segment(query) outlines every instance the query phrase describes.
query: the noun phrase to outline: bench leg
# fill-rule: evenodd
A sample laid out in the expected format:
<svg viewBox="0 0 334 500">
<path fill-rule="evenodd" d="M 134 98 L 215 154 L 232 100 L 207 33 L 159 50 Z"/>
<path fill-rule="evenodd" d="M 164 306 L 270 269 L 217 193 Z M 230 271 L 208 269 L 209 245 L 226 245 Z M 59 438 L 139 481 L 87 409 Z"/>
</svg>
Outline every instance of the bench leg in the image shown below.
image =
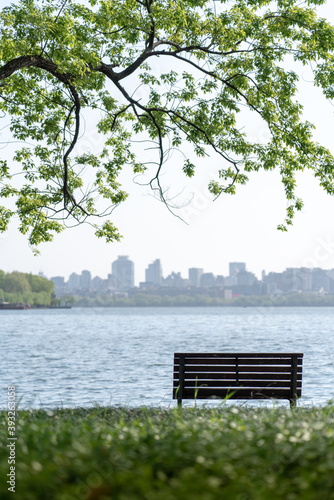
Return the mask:
<svg viewBox="0 0 334 500">
<path fill-rule="evenodd" d="M 297 404 L 297 399 L 296 397 L 294 398 L 289 400 L 290 404 L 290 409 L 295 408 Z"/>
</svg>

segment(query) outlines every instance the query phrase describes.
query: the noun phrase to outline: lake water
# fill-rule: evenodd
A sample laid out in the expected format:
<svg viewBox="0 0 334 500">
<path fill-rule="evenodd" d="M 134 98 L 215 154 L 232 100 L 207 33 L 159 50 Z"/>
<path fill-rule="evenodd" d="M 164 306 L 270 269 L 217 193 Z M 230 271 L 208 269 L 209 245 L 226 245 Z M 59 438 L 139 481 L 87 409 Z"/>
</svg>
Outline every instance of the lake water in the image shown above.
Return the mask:
<svg viewBox="0 0 334 500">
<path fill-rule="evenodd" d="M 334 308 L 102 308 L 83 309 L 75 308 L 70 310 L 48 310 L 0 311 L 1 364 L 0 369 L 0 408 L 7 406 L 7 385 L 15 385 L 21 407 L 70 407 L 100 405 L 127 405 L 131 406 L 148 405 L 174 406 L 176 402 L 171 399 L 173 362 L 173 352 L 304 352 L 303 371 L 303 395 L 298 405 L 323 405 L 334 397 Z"/>
</svg>

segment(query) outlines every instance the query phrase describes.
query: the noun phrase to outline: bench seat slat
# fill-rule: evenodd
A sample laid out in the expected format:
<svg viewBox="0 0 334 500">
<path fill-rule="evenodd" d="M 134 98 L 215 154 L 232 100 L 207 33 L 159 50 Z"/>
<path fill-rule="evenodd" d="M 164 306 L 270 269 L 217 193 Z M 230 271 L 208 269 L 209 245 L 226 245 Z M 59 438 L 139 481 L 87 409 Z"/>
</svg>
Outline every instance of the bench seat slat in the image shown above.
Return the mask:
<svg viewBox="0 0 334 500">
<path fill-rule="evenodd" d="M 241 381 L 237 382 L 231 380 L 224 383 L 220 383 L 218 381 L 206 380 L 194 380 L 190 381 L 185 381 L 184 388 L 198 387 L 215 387 L 219 388 L 230 387 L 242 387 L 246 388 L 253 387 L 274 387 L 287 388 L 287 389 L 291 387 L 291 382 L 287 381 L 274 381 L 270 380 L 260 381 Z M 173 387 L 178 387 L 179 384 L 178 381 L 174 381 Z M 301 381 L 297 384 L 297 388 L 301 388 Z"/>
<path fill-rule="evenodd" d="M 264 357 L 269 358 L 288 357 L 295 356 L 303 358 L 303 353 L 175 353 L 173 357 L 178 358 L 181 356 L 188 357 L 218 358 L 216 357 L 224 358 L 228 358 L 232 357 L 233 358 L 237 357 L 242 358 L 242 357 L 247 358 L 247 357 L 258 358 Z"/>
<path fill-rule="evenodd" d="M 282 358 L 242 358 L 238 359 L 238 366 L 267 365 L 271 366 L 274 365 L 291 365 L 291 358 L 284 357 Z M 237 359 L 229 358 L 191 358 L 185 358 L 187 365 L 201 365 L 205 366 L 212 365 L 221 365 L 226 366 L 231 365 L 235 365 Z M 297 359 L 297 364 L 302 365 L 302 359 Z"/>
<path fill-rule="evenodd" d="M 266 367 L 260 366 L 252 366 L 251 368 L 246 366 L 238 366 L 239 373 L 245 372 L 246 373 L 251 371 L 258 372 L 263 372 L 290 373 L 291 369 L 291 361 L 290 365 L 280 366 L 270 366 Z M 209 365 L 205 366 L 199 365 L 187 365 L 187 372 L 219 372 L 224 373 L 235 372 L 235 363 L 234 366 L 223 366 Z M 297 372 L 302 372 L 302 366 L 297 367 Z M 175 365 L 175 372 L 178 372 L 179 368 L 179 365 Z"/>
<path fill-rule="evenodd" d="M 239 380 L 284 380 L 291 381 L 291 370 L 289 372 L 273 373 L 275 372 L 265 373 L 239 372 Z M 204 380 L 208 379 L 229 380 L 235 380 L 235 370 L 232 372 L 223 373 L 219 372 L 211 372 L 207 373 L 203 372 L 186 372 L 184 377 L 186 381 L 189 380 Z M 302 380 L 302 374 L 301 372 L 297 374 L 297 380 Z M 178 372 L 174 372 L 174 379 L 178 381 Z"/>
</svg>

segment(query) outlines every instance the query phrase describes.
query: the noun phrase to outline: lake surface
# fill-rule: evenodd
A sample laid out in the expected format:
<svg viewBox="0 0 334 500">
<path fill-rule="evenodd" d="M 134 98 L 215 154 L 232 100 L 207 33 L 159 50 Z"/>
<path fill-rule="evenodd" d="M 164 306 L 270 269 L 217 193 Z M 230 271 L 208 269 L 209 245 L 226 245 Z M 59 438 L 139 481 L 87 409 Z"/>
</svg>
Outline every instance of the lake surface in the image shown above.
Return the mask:
<svg viewBox="0 0 334 500">
<path fill-rule="evenodd" d="M 176 402 L 171 399 L 173 362 L 173 352 L 304 352 L 303 371 L 303 395 L 298 405 L 322 405 L 334 398 L 334 308 L 198 308 L 102 308 L 59 310 L 0 311 L 1 364 L 0 369 L 0 408 L 7 406 L 7 385 L 15 385 L 21 407 L 70 407 L 100 405 L 127 405 L 132 406 L 149 405 L 174 406 Z M 236 404 L 247 404 L 243 401 Z M 185 404 L 195 404 L 191 401 Z"/>
</svg>

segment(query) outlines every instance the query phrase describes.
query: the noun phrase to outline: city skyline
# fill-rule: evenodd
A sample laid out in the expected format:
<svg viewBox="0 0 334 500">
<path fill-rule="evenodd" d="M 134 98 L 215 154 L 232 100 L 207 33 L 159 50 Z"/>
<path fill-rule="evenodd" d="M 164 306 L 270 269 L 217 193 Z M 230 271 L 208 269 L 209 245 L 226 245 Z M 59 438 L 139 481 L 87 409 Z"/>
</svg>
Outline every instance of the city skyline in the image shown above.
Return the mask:
<svg viewBox="0 0 334 500">
<path fill-rule="evenodd" d="M 159 287 L 165 279 L 173 275 L 177 275 L 184 280 L 188 280 L 192 286 L 199 286 L 200 277 L 203 275 L 211 275 L 215 278 L 228 278 L 231 280 L 225 284 L 233 284 L 232 281 L 239 273 L 239 272 L 254 276 L 258 281 L 262 281 L 264 277 L 268 277 L 271 274 L 281 274 L 290 270 L 303 271 L 301 270 L 312 271 L 319 270 L 325 272 L 334 271 L 334 268 L 312 267 L 314 268 L 304 266 L 298 267 L 288 267 L 280 272 L 269 270 L 262 270 L 261 277 L 256 276 L 254 272 L 248 267 L 246 262 L 229 262 L 229 272 L 226 274 L 216 274 L 211 271 L 202 267 L 189 267 L 185 276 L 180 270 L 175 269 L 169 274 L 163 273 L 163 267 L 159 258 L 148 264 L 144 271 L 146 279 L 139 282 L 135 279 L 136 273 L 136 264 L 127 256 L 118 256 L 117 260 L 109 264 L 111 271 L 102 276 L 93 274 L 90 270 L 84 269 L 80 273 L 72 272 L 67 279 L 64 275 L 50 276 L 44 276 L 51 280 L 60 278 L 73 289 L 80 287 L 80 276 L 87 284 L 88 276 L 90 282 L 96 279 L 108 280 L 122 274 L 121 278 L 121 282 L 126 281 L 126 285 L 117 283 L 117 279 L 114 283 L 114 288 L 125 289 L 133 287 L 137 287 L 146 283 L 150 283 Z M 119 272 L 119 268 L 117 263 L 126 261 L 126 264 L 131 263 L 131 271 L 127 270 L 126 273 L 131 275 L 131 277 L 127 276 L 125 281 L 123 271 Z M 160 279 L 147 279 L 150 276 L 156 276 L 157 272 Z M 158 264 L 159 270 L 155 269 L 152 275 L 152 269 Z"/>
<path fill-rule="evenodd" d="M 126 256 L 119 256 L 117 260 L 112 263 L 112 272 L 105 280 L 98 276 L 92 277 L 88 270 L 83 270 L 80 276 L 73 272 L 66 283 L 63 276 L 50 277 L 54 284 L 55 294 L 57 298 L 72 296 L 100 300 L 99 305 L 112 297 L 119 297 L 126 298 L 140 296 L 167 297 L 188 296 L 196 300 L 200 296 L 229 300 L 238 297 L 269 297 L 279 297 L 299 294 L 316 297 L 333 296 L 334 292 L 334 269 L 326 270 L 319 268 L 288 268 L 280 273 L 268 271 L 268 275 L 263 271 L 260 281 L 252 271 L 247 270 L 246 263 L 242 262 L 229 262 L 229 276 L 220 275 L 216 276 L 210 272 L 203 272 L 203 268 L 189 268 L 187 277 L 181 276 L 181 272 L 174 272 L 163 278 L 161 264 L 158 258 L 145 269 L 146 281 L 139 283 L 139 287 L 134 285 L 134 263 Z"/>
</svg>

